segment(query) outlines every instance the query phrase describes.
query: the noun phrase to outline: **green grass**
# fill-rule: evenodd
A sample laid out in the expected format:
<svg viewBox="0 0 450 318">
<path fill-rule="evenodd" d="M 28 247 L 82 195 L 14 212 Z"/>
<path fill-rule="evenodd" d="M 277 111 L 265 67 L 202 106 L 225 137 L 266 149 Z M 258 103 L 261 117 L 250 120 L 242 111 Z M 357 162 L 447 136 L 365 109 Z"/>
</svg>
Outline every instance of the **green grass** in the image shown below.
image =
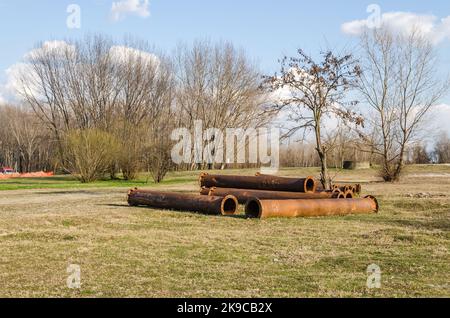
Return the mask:
<svg viewBox="0 0 450 318">
<path fill-rule="evenodd" d="M 125 189 L 99 183 L 80 190 L 76 184 L 74 189 L 48 191 L 40 190 L 6 191 L 2 193 L 6 199 L 0 201 L 0 297 L 293 297 L 450 297 L 450 178 L 433 175 L 448 172 L 447 166 L 409 167 L 402 182 L 394 184 L 375 182 L 363 183 L 364 194 L 374 194 L 379 200 L 381 209 L 378 214 L 335 217 L 274 219 L 259 220 L 236 217 L 207 216 L 200 214 L 128 207 L 125 201 Z M 184 172 L 169 174 L 166 183 L 157 187 L 179 191 L 197 191 L 197 173 Z M 80 264 L 82 286 L 79 291 L 66 288 L 67 264 Z M 341 180 L 378 180 L 375 171 L 370 169 L 362 171 L 342 171 L 337 177 Z M 368 264 L 378 264 L 382 272 L 380 289 L 368 289 L 366 285 Z M 317 175 L 318 169 L 282 169 L 281 175 Z M 431 196 L 417 199 L 408 195 L 426 191 Z M 419 173 L 434 173 L 428 177 L 414 175 Z M 254 170 L 247 170 L 242 173 L 251 174 Z"/>
<path fill-rule="evenodd" d="M 121 179 L 111 180 L 101 180 L 90 183 L 80 183 L 75 177 L 68 175 L 63 176 L 56 176 L 40 178 L 16 178 L 4 180 L 0 180 L 0 191 L 5 190 L 37 189 L 70 189 L 97 188 L 120 187 L 165 186 L 166 185 L 179 184 L 196 180 L 193 176 L 186 177 L 174 176 L 169 176 L 160 184 L 153 183 L 151 179 L 147 181 L 147 176 L 141 175 L 138 179 L 130 181 Z"/>
<path fill-rule="evenodd" d="M 50 177 L 36 178 L 16 178 L 0 180 L 0 191 L 5 190 L 42 189 L 79 189 L 100 188 L 123 187 L 160 187 L 190 183 L 193 184 L 197 183 L 198 178 L 200 171 L 184 171 L 182 172 L 169 172 L 164 180 L 159 184 L 155 184 L 151 178 L 147 174 L 142 174 L 135 180 L 130 181 L 121 179 L 112 180 L 110 179 L 101 180 L 90 183 L 82 183 L 74 177 L 70 175 L 59 175 Z M 340 169 L 330 169 L 330 174 L 344 177 L 343 180 L 350 179 L 354 181 L 367 181 L 375 175 L 374 169 L 369 169 L 354 171 L 344 171 Z M 230 174 L 253 175 L 259 170 L 255 169 L 245 169 L 235 170 L 231 169 L 229 170 L 210 170 L 209 173 Z M 301 171 L 302 175 L 308 175 L 319 176 L 319 168 L 303 168 Z M 300 171 L 296 168 L 285 168 L 280 171 L 279 175 L 293 176 Z M 358 176 L 359 180 L 355 180 L 354 176 Z"/>
</svg>

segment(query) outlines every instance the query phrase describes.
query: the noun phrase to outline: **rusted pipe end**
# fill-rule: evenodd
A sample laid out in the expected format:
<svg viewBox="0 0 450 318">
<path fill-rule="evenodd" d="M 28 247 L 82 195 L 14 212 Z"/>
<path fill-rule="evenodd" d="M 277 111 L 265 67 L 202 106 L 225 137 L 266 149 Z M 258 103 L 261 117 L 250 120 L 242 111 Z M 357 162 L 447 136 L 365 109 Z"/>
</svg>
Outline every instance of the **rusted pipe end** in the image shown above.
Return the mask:
<svg viewBox="0 0 450 318">
<path fill-rule="evenodd" d="M 370 195 L 368 195 L 363 198 L 367 198 L 372 199 L 375 205 L 375 213 L 378 213 L 379 209 L 379 204 L 377 200 L 374 196 Z"/>
<path fill-rule="evenodd" d="M 252 198 L 247 201 L 245 205 L 245 214 L 247 218 L 261 218 L 262 212 L 262 208 L 260 200 L 256 198 Z"/>
<path fill-rule="evenodd" d="M 345 198 L 350 199 L 354 198 L 354 194 L 352 190 L 351 189 L 347 190 L 345 193 L 344 192 Z"/>
<path fill-rule="evenodd" d="M 339 199 L 345 199 L 346 198 L 345 193 L 340 191 L 337 197 Z"/>
<path fill-rule="evenodd" d="M 215 187 L 211 187 L 209 190 L 208 195 L 210 196 L 214 196 L 214 193 L 217 188 Z"/>
<path fill-rule="evenodd" d="M 309 176 L 305 178 L 304 185 L 305 192 L 315 192 L 317 187 L 317 184 L 315 180 L 312 176 Z"/>
<path fill-rule="evenodd" d="M 204 177 L 208 175 L 208 173 L 204 172 L 202 172 L 199 176 L 199 177 L 198 181 L 200 186 L 202 186 L 202 181 Z"/>
<path fill-rule="evenodd" d="M 260 176 L 262 174 L 260 172 L 256 172 L 255 175 L 256 176 Z"/>
<path fill-rule="evenodd" d="M 339 196 L 342 192 L 337 188 L 335 188 L 332 192 L 332 198 L 338 198 Z"/>
<path fill-rule="evenodd" d="M 138 190 L 138 189 L 136 186 L 134 189 L 130 189 L 127 194 L 127 201 L 130 207 L 131 206 L 137 206 L 137 205 L 131 202 L 130 197 L 134 192 Z"/>
<path fill-rule="evenodd" d="M 202 186 L 200 190 L 200 195 L 209 195 L 209 193 L 210 189 L 208 187 Z"/>
<path fill-rule="evenodd" d="M 236 197 L 232 195 L 228 195 L 224 197 L 221 203 L 221 214 L 224 215 L 232 215 L 236 214 L 238 207 L 238 201 Z"/>
</svg>

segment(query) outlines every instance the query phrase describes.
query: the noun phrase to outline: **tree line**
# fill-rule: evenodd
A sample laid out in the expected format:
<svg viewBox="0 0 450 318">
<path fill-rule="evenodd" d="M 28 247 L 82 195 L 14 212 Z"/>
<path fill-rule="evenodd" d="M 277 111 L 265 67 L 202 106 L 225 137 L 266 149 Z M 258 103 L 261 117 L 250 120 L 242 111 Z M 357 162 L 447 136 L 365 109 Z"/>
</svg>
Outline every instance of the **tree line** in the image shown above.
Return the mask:
<svg viewBox="0 0 450 318">
<path fill-rule="evenodd" d="M 322 184 L 328 188 L 332 180 L 327 167 L 340 167 L 345 159 L 369 161 L 380 166 L 380 175 L 387 181 L 398 181 L 405 163 L 449 162 L 449 136 L 441 136 L 430 151 L 417 141 L 429 112 L 447 91 L 449 82 L 438 78 L 436 52 L 431 43 L 417 31 L 406 34 L 399 34 L 384 27 L 368 31 L 360 37 L 358 55 L 327 50 L 314 59 L 299 48 L 297 56 L 283 58 L 280 62 L 280 73 L 265 76 L 244 51 L 227 42 L 195 41 L 192 45 L 181 44 L 169 55 L 160 52 L 145 42 L 129 39 L 119 42 L 99 35 L 57 43 L 41 42 L 24 58 L 24 67 L 16 76 L 16 92 L 20 99 L 19 105 L 5 105 L 0 108 L 0 163 L 17 167 L 20 171 L 53 170 L 74 174 L 84 183 L 105 177 L 135 179 L 139 172 L 147 171 L 155 182 L 160 182 L 169 170 L 177 169 L 226 168 L 225 164 L 196 163 L 174 166 L 169 155 L 174 142 L 170 138 L 172 129 L 183 126 L 193 130 L 195 121 L 202 120 L 204 127 L 212 127 L 224 130 L 228 127 L 255 128 L 278 123 L 277 118 L 283 116 L 283 145 L 280 160 L 283 165 L 320 166 Z M 312 136 L 313 143 L 286 142 L 306 135 Z M 331 128 L 327 126 L 326 118 L 333 118 L 337 123 Z"/>
</svg>

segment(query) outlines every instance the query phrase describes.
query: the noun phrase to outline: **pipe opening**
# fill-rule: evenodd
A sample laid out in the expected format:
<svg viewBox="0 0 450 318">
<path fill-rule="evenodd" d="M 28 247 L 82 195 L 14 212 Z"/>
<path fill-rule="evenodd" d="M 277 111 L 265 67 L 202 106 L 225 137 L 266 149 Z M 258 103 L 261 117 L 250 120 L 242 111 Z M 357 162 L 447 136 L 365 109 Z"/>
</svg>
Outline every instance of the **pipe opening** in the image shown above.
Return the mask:
<svg viewBox="0 0 450 318">
<path fill-rule="evenodd" d="M 226 196 L 223 200 L 221 206 L 221 213 L 224 215 L 234 215 L 236 212 L 238 207 L 238 203 L 236 198 L 233 196 Z"/>
<path fill-rule="evenodd" d="M 305 192 L 314 192 L 316 187 L 316 185 L 315 180 L 311 177 L 307 177 L 305 181 Z"/>
<path fill-rule="evenodd" d="M 259 201 L 256 199 L 250 199 L 246 204 L 245 209 L 245 213 L 247 217 L 252 218 L 256 218 L 260 217 L 261 211 L 261 207 Z"/>
<path fill-rule="evenodd" d="M 378 213 L 379 209 L 379 205 L 378 201 L 375 197 L 371 195 L 368 195 L 363 198 L 366 198 L 370 199 L 374 202 L 375 208 L 375 212 Z"/>
<path fill-rule="evenodd" d="M 341 199 L 346 198 L 345 194 L 341 192 L 340 192 L 337 197 L 339 199 Z"/>
<path fill-rule="evenodd" d="M 345 198 L 350 199 L 351 199 L 355 196 L 353 196 L 353 192 L 350 190 L 348 190 L 345 194 Z"/>
</svg>

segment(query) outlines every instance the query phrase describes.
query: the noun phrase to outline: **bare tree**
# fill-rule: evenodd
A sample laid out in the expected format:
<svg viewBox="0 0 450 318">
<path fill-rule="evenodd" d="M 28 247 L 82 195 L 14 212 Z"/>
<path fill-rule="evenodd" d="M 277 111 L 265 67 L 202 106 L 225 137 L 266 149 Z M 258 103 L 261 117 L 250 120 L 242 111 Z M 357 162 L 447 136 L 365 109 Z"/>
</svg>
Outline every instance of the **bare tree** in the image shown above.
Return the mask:
<svg viewBox="0 0 450 318">
<path fill-rule="evenodd" d="M 134 135 L 138 131 L 150 125 L 161 116 L 166 116 L 173 100 L 173 78 L 169 61 L 162 54 L 156 55 L 147 43 L 129 40 L 119 44 L 99 34 L 76 41 L 39 43 L 24 61 L 27 66 L 21 75 L 19 93 L 42 121 L 51 129 L 56 139 L 61 160 L 67 159 L 63 146 L 67 146 L 66 135 L 74 130 L 97 129 L 114 136 L 122 148 L 116 154 L 116 160 L 111 163 L 112 167 L 120 166 L 126 179 L 134 179 L 141 166 L 143 146 Z M 95 137 L 92 141 L 101 140 Z"/>
<path fill-rule="evenodd" d="M 433 153 L 434 161 L 441 164 L 444 163 L 450 163 L 450 139 L 447 133 L 446 132 L 442 132 L 439 136 L 436 142 Z"/>
<path fill-rule="evenodd" d="M 359 125 L 364 122 L 356 113 L 350 110 L 348 106 L 356 105 L 356 102 L 345 103 L 346 92 L 353 87 L 360 71 L 357 61 L 350 54 L 339 56 L 330 51 L 321 54 L 323 61 L 317 62 L 300 49 L 297 57 L 284 57 L 281 62 L 281 75 L 265 76 L 265 83 L 272 92 L 285 91 L 284 96 L 280 97 L 278 102 L 273 105 L 272 109 L 279 111 L 287 109 L 289 115 L 289 119 L 294 123 L 294 127 L 289 130 L 286 136 L 290 136 L 300 130 L 312 130 L 315 138 L 316 149 L 321 165 L 321 181 L 325 189 L 330 189 L 330 178 L 328 172 L 327 154 L 329 150 L 324 140 L 323 123 L 325 116 L 336 116 L 341 119 Z"/>
<path fill-rule="evenodd" d="M 4 164 L 10 166 L 14 166 L 21 172 L 30 172 L 34 170 L 45 170 L 50 168 L 50 150 L 52 141 L 47 130 L 43 127 L 38 119 L 33 112 L 20 106 L 15 106 L 9 105 L 0 107 L 0 165 Z"/>
<path fill-rule="evenodd" d="M 177 84 L 177 93 L 176 104 L 180 114 L 180 121 L 190 129 L 194 128 L 194 121 L 201 120 L 205 128 L 216 128 L 223 130 L 228 127 L 241 128 L 245 129 L 249 127 L 257 128 L 267 123 L 270 118 L 262 113 L 262 106 L 265 101 L 265 94 L 260 90 L 261 78 L 257 68 L 246 55 L 244 51 L 236 49 L 231 43 L 220 43 L 212 44 L 207 41 L 196 41 L 193 46 L 179 45 L 175 57 Z"/>
<path fill-rule="evenodd" d="M 367 130 L 360 131 L 360 135 L 375 153 L 382 157 L 382 176 L 385 181 L 395 181 L 399 180 L 404 163 L 405 153 L 408 146 L 417 136 L 429 110 L 434 106 L 448 88 L 448 82 L 438 80 L 436 58 L 432 44 L 419 31 L 415 30 L 407 34 L 395 33 L 384 26 L 380 28 L 368 31 L 361 37 L 361 44 L 363 55 L 361 62 L 363 66 L 359 89 L 371 111 L 367 121 Z"/>
</svg>

